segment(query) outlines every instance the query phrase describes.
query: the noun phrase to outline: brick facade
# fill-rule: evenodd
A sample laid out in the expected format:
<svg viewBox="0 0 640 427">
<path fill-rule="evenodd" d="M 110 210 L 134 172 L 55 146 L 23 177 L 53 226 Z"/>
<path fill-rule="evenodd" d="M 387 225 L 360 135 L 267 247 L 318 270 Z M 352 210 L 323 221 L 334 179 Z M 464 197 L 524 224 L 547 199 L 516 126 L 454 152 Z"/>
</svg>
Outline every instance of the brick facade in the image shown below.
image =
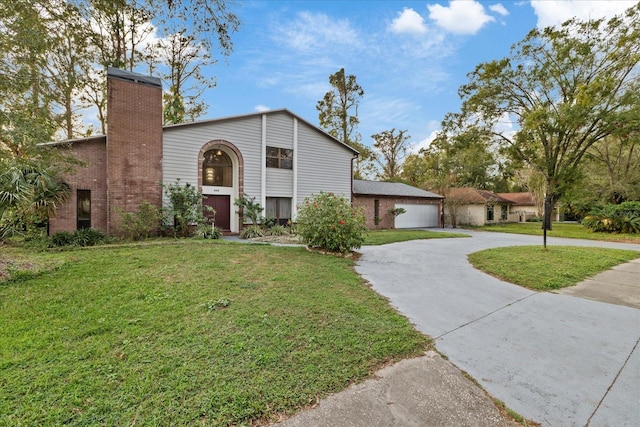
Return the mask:
<svg viewBox="0 0 640 427">
<path fill-rule="evenodd" d="M 384 228 L 388 229 L 395 228 L 395 217 L 387 212 L 391 209 L 394 209 L 396 204 L 406 204 L 441 205 L 441 199 L 431 199 L 389 196 L 378 195 L 374 196 L 370 195 L 360 195 L 352 194 L 352 205 L 355 207 L 363 207 L 366 219 L 366 225 L 369 229 Z M 378 200 L 379 206 L 378 212 L 380 220 L 376 225 L 375 219 L 375 200 Z"/>
<path fill-rule="evenodd" d="M 106 161 L 106 138 L 102 136 L 73 141 L 70 147 L 62 149 L 72 151 L 76 159 L 82 162 L 82 167 L 78 167 L 77 171 L 64 177 L 65 182 L 69 184 L 72 190 L 69 202 L 57 209 L 54 217 L 50 218 L 49 227 L 49 233 L 53 234 L 60 231 L 74 231 L 77 227 L 76 207 L 77 203 L 77 190 L 91 190 L 91 226 L 106 232 L 107 228 L 107 200 Z"/>
<path fill-rule="evenodd" d="M 91 190 L 91 226 L 111 235 L 118 234 L 121 223 L 120 210 L 136 213 L 141 203 L 147 202 L 158 208 L 162 208 L 162 162 L 163 144 L 162 109 L 162 87 L 159 79 L 111 68 L 107 72 L 107 135 L 70 141 L 70 148 L 64 148 L 72 151 L 83 164 L 72 174 L 65 176 L 65 181 L 71 186 L 72 194 L 70 202 L 60 207 L 50 221 L 49 232 L 72 231 L 77 228 L 77 190 Z"/>
<path fill-rule="evenodd" d="M 107 126 L 107 202 L 109 207 L 107 233 L 116 235 L 122 218 L 118 213 L 119 209 L 129 212 L 136 212 L 140 204 L 144 202 L 150 203 L 159 209 L 162 205 L 162 91 L 159 80 L 149 78 L 138 80 L 132 72 L 109 76 L 107 94 L 108 115 Z"/>
</svg>

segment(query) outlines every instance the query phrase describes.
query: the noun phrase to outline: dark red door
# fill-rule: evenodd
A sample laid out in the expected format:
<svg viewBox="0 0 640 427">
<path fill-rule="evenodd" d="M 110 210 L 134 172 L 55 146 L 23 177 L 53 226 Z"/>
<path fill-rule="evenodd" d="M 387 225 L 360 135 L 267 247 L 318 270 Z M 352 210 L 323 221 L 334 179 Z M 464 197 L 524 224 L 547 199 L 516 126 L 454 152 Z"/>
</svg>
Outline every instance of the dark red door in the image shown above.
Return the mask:
<svg viewBox="0 0 640 427">
<path fill-rule="evenodd" d="M 223 230 L 230 231 L 230 196 L 226 195 L 214 196 L 210 195 L 205 197 L 203 201 L 203 205 L 207 206 L 211 206 L 215 211 L 215 226 Z M 206 217 L 211 215 L 205 211 Z"/>
</svg>

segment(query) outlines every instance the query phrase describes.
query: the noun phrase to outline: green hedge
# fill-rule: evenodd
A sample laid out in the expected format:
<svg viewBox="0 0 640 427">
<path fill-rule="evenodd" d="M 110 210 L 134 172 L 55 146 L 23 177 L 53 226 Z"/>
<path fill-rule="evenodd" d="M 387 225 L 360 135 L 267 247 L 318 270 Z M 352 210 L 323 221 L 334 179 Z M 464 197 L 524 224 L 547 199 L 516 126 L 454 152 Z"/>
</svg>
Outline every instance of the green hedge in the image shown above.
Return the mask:
<svg viewBox="0 0 640 427">
<path fill-rule="evenodd" d="M 631 201 L 615 205 L 611 204 L 592 209 L 589 214 L 582 221 L 583 226 L 596 232 L 611 233 L 640 233 L 640 201 Z"/>
</svg>

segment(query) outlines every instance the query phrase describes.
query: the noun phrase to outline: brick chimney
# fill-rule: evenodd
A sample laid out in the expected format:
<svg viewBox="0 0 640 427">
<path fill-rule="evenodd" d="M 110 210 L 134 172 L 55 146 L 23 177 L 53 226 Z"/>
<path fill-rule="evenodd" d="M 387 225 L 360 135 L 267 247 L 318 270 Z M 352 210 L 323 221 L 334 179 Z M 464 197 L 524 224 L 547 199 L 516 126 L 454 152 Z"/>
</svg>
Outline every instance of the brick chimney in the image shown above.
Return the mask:
<svg viewBox="0 0 640 427">
<path fill-rule="evenodd" d="M 107 225 L 107 234 L 117 234 L 122 223 L 119 209 L 129 212 L 137 212 L 141 203 L 147 202 L 159 208 L 162 206 L 162 158 L 163 152 L 162 129 L 162 89 L 160 79 L 115 68 L 107 68 L 107 137 L 106 141 L 107 161 L 107 206 L 109 206 Z"/>
</svg>

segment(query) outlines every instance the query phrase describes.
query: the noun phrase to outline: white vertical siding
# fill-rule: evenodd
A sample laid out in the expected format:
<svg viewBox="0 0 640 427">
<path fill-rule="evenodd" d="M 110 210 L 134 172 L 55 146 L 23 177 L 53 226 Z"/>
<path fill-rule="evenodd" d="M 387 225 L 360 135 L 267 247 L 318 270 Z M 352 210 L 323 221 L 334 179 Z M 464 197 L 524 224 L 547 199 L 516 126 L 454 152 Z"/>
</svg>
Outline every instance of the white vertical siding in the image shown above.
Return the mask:
<svg viewBox="0 0 640 427">
<path fill-rule="evenodd" d="M 170 184 L 180 177 L 181 183 L 198 184 L 198 154 L 203 145 L 212 140 L 225 140 L 237 147 L 242 154 L 244 162 L 244 192 L 260 201 L 265 206 L 266 197 L 292 197 L 292 209 L 295 216 L 295 205 L 301 203 L 305 198 L 322 191 L 335 193 L 351 199 L 351 162 L 353 152 L 307 123 L 298 119 L 286 110 L 275 112 L 236 117 L 165 128 L 163 132 L 163 184 Z M 266 168 L 266 146 L 294 149 L 293 170 L 286 170 Z M 238 182 L 235 175 L 234 186 Z"/>
<path fill-rule="evenodd" d="M 230 120 L 203 122 L 189 125 L 165 128 L 163 135 L 163 184 L 174 183 L 177 177 L 184 183 L 188 182 L 197 186 L 198 178 L 198 154 L 203 145 L 210 141 L 219 139 L 227 141 L 236 146 L 242 154 L 244 162 L 244 191 L 253 196 L 259 196 L 261 191 L 261 170 L 262 162 L 261 143 L 262 133 L 260 116 L 249 116 Z"/>
<path fill-rule="evenodd" d="M 302 203 L 305 198 L 322 191 L 335 193 L 351 200 L 351 161 L 354 155 L 348 148 L 338 143 L 304 123 L 300 122 L 298 128 L 298 191 L 296 204 Z"/>
<path fill-rule="evenodd" d="M 294 118 L 289 114 L 283 111 L 267 115 L 266 144 L 268 146 L 292 149 L 293 147 L 293 122 Z"/>
</svg>

